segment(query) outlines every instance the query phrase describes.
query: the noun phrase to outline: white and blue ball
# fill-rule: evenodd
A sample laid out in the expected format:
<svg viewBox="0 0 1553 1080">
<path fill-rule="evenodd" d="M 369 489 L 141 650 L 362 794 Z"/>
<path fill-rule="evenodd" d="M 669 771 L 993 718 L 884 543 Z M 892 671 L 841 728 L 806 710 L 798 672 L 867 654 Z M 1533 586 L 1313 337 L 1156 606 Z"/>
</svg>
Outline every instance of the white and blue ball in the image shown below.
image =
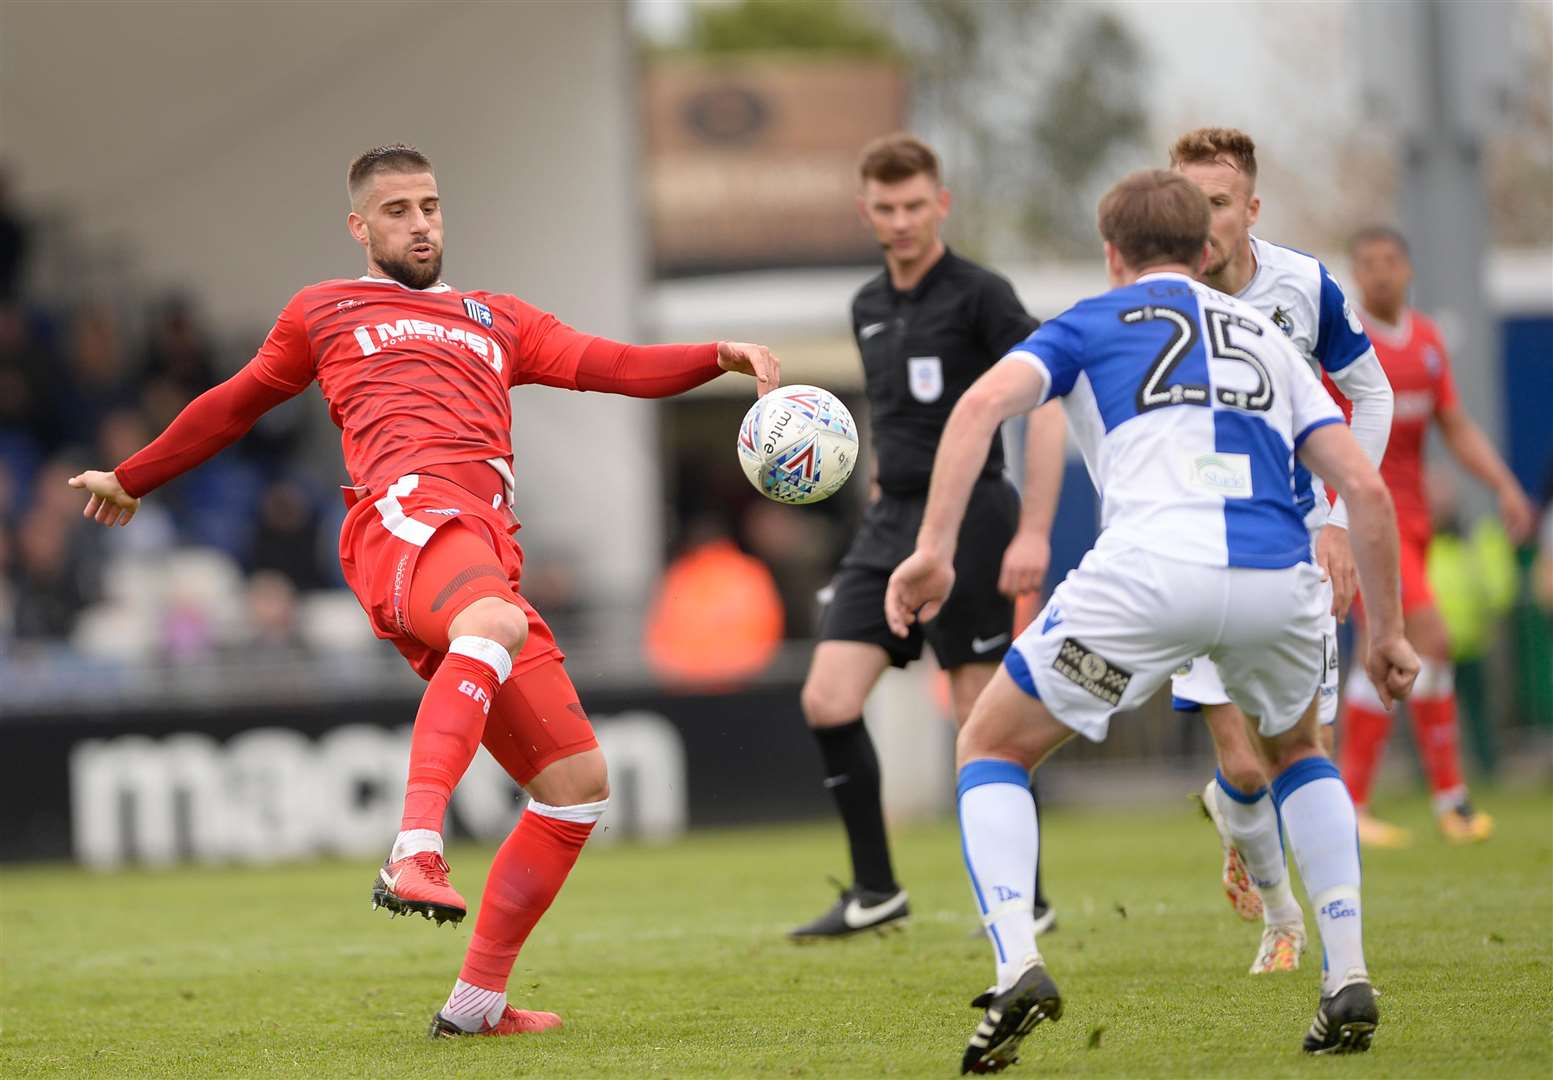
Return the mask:
<svg viewBox="0 0 1553 1080">
<path fill-rule="evenodd" d="M 747 413 L 740 427 L 737 446 L 740 463 L 751 483 L 766 497 L 787 504 L 807 504 L 822 501 L 837 492 L 851 474 L 859 456 L 856 424 L 847 408 L 830 392 L 812 385 L 796 384 L 779 388 L 758 399 Z"/>
</svg>

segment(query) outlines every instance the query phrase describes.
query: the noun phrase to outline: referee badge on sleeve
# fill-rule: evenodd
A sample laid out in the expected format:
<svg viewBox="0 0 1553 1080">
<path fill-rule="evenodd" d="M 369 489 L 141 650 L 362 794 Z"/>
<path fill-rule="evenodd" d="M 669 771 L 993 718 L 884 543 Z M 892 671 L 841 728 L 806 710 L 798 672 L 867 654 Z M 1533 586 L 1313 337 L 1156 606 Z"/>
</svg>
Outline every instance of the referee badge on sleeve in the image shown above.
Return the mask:
<svg viewBox="0 0 1553 1080">
<path fill-rule="evenodd" d="M 908 362 L 909 387 L 913 398 L 922 403 L 931 403 L 936 401 L 942 396 L 944 385 L 941 357 L 935 356 L 909 357 Z"/>
</svg>

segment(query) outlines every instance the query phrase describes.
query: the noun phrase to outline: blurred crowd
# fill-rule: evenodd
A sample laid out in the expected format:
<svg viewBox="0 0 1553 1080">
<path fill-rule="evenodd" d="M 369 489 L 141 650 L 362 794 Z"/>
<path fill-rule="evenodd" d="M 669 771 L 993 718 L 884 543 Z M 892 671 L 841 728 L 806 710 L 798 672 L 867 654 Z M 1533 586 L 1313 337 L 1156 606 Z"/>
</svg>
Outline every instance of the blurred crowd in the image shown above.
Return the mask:
<svg viewBox="0 0 1553 1080">
<path fill-rule="evenodd" d="M 327 430 L 311 394 L 269 411 L 239 443 L 146 498 L 129 528 L 105 530 L 82 518 L 85 497 L 66 482 L 83 468 L 112 468 L 143 447 L 191 400 L 245 363 L 263 336 L 260 329 L 239 337 L 211 330 L 192 295 L 142 296 L 138 283 L 127 279 L 60 303 L 27 292 L 29 250 L 35 240 L 26 217 L 9 202 L 0 170 L 0 672 L 16 663 L 72 671 L 83 657 L 109 662 L 105 675 L 130 665 L 190 664 L 226 658 L 261 666 L 371 647 L 374 638 L 340 575 L 336 543 L 345 508 L 336 486 L 342 478 L 333 429 Z M 691 453 L 671 480 L 669 562 L 692 553 L 710 539 L 739 546 L 733 560 L 697 559 L 687 580 L 693 583 L 707 566 L 751 584 L 752 640 L 716 633 L 713 640 L 742 678 L 761 670 L 784 637 L 808 637 L 815 626 L 815 598 L 843 538 L 837 532 L 842 502 L 818 514 L 802 515 L 763 500 L 740 479 L 713 495 L 696 476 L 705 459 Z M 564 553 L 531 549 L 523 588 L 568 647 L 587 647 L 579 574 Z M 691 633 L 722 620 L 701 606 L 675 603 L 666 618 Z M 679 682 L 676 660 L 643 655 L 660 676 Z M 734 592 L 701 592 L 726 604 Z M 700 649 L 681 634 L 688 654 Z M 706 531 L 709 508 L 718 522 Z"/>
<path fill-rule="evenodd" d="M 90 526 L 81 516 L 84 497 L 66 482 L 84 468 L 110 468 L 149 442 L 184 406 L 247 357 L 224 355 L 189 297 L 173 294 L 136 307 L 88 300 L 68 307 L 40 304 L 23 293 L 31 235 L 25 219 L 7 200 L 0 181 L 0 655 L 45 643 L 72 643 L 80 652 L 133 659 L 188 659 L 231 649 L 287 656 L 303 648 L 307 597 L 340 585 L 333 541 L 344 506 L 301 468 L 306 407 L 298 400 L 272 412 L 237 447 L 181 478 L 144 503 L 131 528 L 110 531 Z"/>
</svg>

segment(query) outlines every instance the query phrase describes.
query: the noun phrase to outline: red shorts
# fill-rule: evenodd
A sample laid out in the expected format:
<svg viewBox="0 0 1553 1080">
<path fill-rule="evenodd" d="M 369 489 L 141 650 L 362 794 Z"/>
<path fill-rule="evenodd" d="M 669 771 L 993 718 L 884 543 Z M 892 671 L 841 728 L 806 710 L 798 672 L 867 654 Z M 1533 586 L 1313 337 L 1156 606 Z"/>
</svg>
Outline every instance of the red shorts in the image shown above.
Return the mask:
<svg viewBox="0 0 1553 1080">
<path fill-rule="evenodd" d="M 1400 538 L 1399 557 L 1402 610 L 1405 617 L 1418 609 L 1435 606 L 1435 602 L 1427 575 L 1427 563 L 1428 541 L 1403 533 Z M 1362 598 L 1355 597 L 1354 611 L 1362 616 Z"/>
<path fill-rule="evenodd" d="M 467 488 L 437 476 L 412 474 L 401 478 L 382 493 L 373 492 L 354 500 L 341 529 L 340 556 L 345 579 L 364 609 L 377 637 L 390 641 L 420 676 L 429 680 L 440 665 L 448 647 L 448 623 L 472 601 L 491 595 L 517 605 L 528 619 L 528 637 L 490 711 L 484 742 L 493 755 L 521 784 L 550 762 L 597 746 L 594 734 L 561 662 L 565 659 L 546 622 L 519 592 L 523 552 L 511 534 L 519 526 L 507 511 L 498 509 Z"/>
</svg>

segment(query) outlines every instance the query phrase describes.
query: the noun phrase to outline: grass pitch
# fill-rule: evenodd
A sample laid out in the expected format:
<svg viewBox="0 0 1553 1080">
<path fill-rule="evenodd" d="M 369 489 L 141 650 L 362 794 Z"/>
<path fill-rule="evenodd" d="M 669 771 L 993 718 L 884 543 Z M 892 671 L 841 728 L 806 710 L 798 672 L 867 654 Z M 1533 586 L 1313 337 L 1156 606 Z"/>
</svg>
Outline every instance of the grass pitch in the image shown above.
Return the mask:
<svg viewBox="0 0 1553 1080">
<path fill-rule="evenodd" d="M 428 1041 L 423 1033 L 447 992 L 469 933 L 369 911 L 370 862 L 97 875 L 64 868 L 6 869 L 1 887 L 0 1076 L 542 1077 L 833 1076 L 952 1076 L 978 1014 L 965 1003 L 990 980 L 990 957 L 975 922 L 952 823 L 896 831 L 897 862 L 916 914 L 905 933 L 795 948 L 782 932 L 832 901 L 823 875 L 846 865 L 838 828 L 815 826 L 702 834 L 677 845 L 590 851 L 522 956 L 509 993 L 516 1004 L 558 1011 L 565 1030 L 529 1038 Z M 1295 976 L 1247 976 L 1258 931 L 1234 918 L 1217 887 L 1217 843 L 1189 802 L 1121 811 L 1053 810 L 1042 822 L 1048 872 L 1060 926 L 1042 947 L 1067 1001 L 1063 1021 L 1038 1027 L 1011 1076 L 1547 1076 L 1553 1073 L 1553 796 L 1487 792 L 1481 802 L 1499 818 L 1500 834 L 1486 846 L 1452 849 L 1435 840 L 1423 801 L 1381 807 L 1422 840 L 1411 852 L 1366 852 L 1364 891 L 1368 958 L 1381 996 L 1382 1024 L 1367 1056 L 1308 1060 L 1297 1049 L 1316 1002 L 1319 947 Z M 477 899 L 490 851 L 470 847 L 450 852 L 456 885 Z"/>
</svg>

